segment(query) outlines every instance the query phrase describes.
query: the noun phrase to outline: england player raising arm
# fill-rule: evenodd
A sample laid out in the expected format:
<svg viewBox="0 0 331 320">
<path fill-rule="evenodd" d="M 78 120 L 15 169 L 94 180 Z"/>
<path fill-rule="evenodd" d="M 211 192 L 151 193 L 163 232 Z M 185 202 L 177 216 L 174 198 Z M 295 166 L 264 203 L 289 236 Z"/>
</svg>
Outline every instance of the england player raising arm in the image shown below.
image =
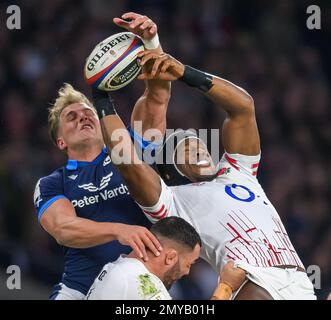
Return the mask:
<svg viewBox="0 0 331 320">
<path fill-rule="evenodd" d="M 209 75 L 184 65 L 166 53 L 157 53 L 146 50 L 138 55 L 141 60 L 142 67 L 152 60 L 153 65 L 149 72 L 142 73 L 138 78 L 142 80 L 149 80 L 154 79 L 172 81 L 180 79 L 189 85 L 199 89 L 218 105 L 226 111 L 227 117 L 223 124 L 222 131 L 222 140 L 225 150 L 230 154 L 241 154 L 251 156 L 259 156 L 260 150 L 260 141 L 255 116 L 253 99 L 246 91 L 227 81 L 218 77 Z M 132 162 L 129 166 L 122 163 L 116 164 L 128 185 L 133 198 L 141 205 L 148 207 L 158 202 L 161 191 L 158 174 L 146 165 Z M 197 148 L 190 148 L 190 152 L 199 154 L 199 159 L 193 153 L 190 158 L 196 158 L 194 163 L 189 166 L 177 166 L 181 173 L 192 182 L 211 180 L 216 177 L 216 168 L 208 152 L 203 144 L 198 143 Z M 121 120 L 116 114 L 113 103 L 109 113 L 111 121 L 102 120 L 103 134 L 109 151 L 115 147 L 119 142 L 110 139 L 114 131 L 125 127 Z M 107 99 L 107 94 L 98 90 L 94 90 L 94 102 L 98 109 L 98 100 Z M 123 152 L 129 155 L 132 160 L 138 158 L 132 145 L 128 142 Z M 124 130 L 123 139 L 129 139 Z M 146 181 L 145 185 L 137 182 L 138 181 Z M 162 179 L 166 180 L 166 175 L 162 175 Z M 184 133 L 183 139 L 189 138 Z"/>
<path fill-rule="evenodd" d="M 129 252 L 131 247 L 140 258 L 147 259 L 146 247 L 156 255 L 160 255 L 160 243 L 147 228 L 150 224 L 130 196 L 126 185 L 112 164 L 105 148 L 98 117 L 94 106 L 82 93 L 76 90 L 70 84 L 65 84 L 59 91 L 58 97 L 49 111 L 49 130 L 53 143 L 69 157 L 66 165 L 38 181 L 35 191 L 34 201 L 40 224 L 61 245 L 65 247 L 65 269 L 60 284 L 55 287 L 50 299 L 82 299 L 98 273 L 106 262 L 116 260 L 120 254 Z M 158 119 L 165 114 L 170 95 L 170 85 L 168 81 L 147 80 L 145 92 L 134 107 L 132 120 L 144 120 L 144 131 L 150 126 L 157 127 L 164 130 L 165 124 Z M 154 22 L 147 17 L 132 13 L 124 15 L 126 20 L 122 26 L 139 35 L 157 52 L 163 52 L 157 40 L 157 28 Z M 120 17 L 114 21 L 121 24 Z M 149 121 L 145 120 L 147 113 Z"/>
<path fill-rule="evenodd" d="M 143 73 L 139 78 L 144 80 L 157 79 L 174 81 L 179 80 L 201 91 L 218 106 L 226 111 L 227 117 L 222 127 L 222 140 L 225 152 L 217 166 L 213 162 L 206 146 L 195 134 L 189 131 L 179 131 L 167 137 L 162 147 L 157 152 L 158 159 L 164 160 L 164 152 L 170 151 L 170 163 L 157 161 L 157 166 L 160 176 L 149 166 L 136 160 L 135 150 L 123 123 L 117 114 L 112 100 L 106 93 L 93 90 L 93 98 L 100 118 L 104 138 L 107 148 L 128 186 L 131 194 L 151 221 L 155 222 L 168 216 L 180 216 L 193 225 L 201 236 L 202 242 L 201 257 L 207 261 L 216 272 L 220 271 L 229 260 L 233 260 L 236 266 L 247 271 L 248 282 L 233 296 L 239 299 L 316 299 L 313 286 L 297 253 L 293 246 L 277 212 L 264 192 L 256 177 L 260 159 L 260 141 L 255 116 L 253 99 L 246 91 L 225 80 L 184 65 L 169 55 L 145 51 L 140 56 L 142 66 L 150 61 L 154 61 L 152 71 Z M 175 147 L 169 150 L 167 143 Z"/>
</svg>

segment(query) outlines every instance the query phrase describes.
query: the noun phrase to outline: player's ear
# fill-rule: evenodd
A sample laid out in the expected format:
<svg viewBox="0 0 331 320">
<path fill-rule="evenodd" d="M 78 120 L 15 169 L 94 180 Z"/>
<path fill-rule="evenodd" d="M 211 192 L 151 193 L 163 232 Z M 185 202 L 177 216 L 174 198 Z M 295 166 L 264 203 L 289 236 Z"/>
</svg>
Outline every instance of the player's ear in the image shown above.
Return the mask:
<svg viewBox="0 0 331 320">
<path fill-rule="evenodd" d="M 65 150 L 67 148 L 67 144 L 65 142 L 62 137 L 58 137 L 56 141 L 56 143 L 59 149 L 61 150 Z"/>
<path fill-rule="evenodd" d="M 178 260 L 178 253 L 175 249 L 171 249 L 166 253 L 165 258 L 165 264 L 169 266 L 172 266 L 176 264 Z"/>
</svg>

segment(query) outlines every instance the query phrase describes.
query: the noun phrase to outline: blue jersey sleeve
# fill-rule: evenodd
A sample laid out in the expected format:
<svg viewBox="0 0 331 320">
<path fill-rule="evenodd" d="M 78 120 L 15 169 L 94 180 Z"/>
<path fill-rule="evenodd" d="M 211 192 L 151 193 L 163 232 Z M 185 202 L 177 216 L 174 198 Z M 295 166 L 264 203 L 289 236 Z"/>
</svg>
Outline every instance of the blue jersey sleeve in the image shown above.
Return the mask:
<svg viewBox="0 0 331 320">
<path fill-rule="evenodd" d="M 141 149 L 143 153 L 146 149 L 148 149 L 155 152 L 156 149 L 162 145 L 162 142 L 158 143 L 157 143 L 147 140 L 144 139 L 133 130 L 131 126 L 128 127 L 128 128 L 131 138 L 134 143 L 138 143 L 138 145 Z"/>
<path fill-rule="evenodd" d="M 60 173 L 57 171 L 52 174 L 46 177 L 39 179 L 36 185 L 34 195 L 34 205 L 36 209 L 38 216 L 38 221 L 47 208 L 53 203 L 59 199 L 66 198 L 63 192 L 62 178 Z"/>
</svg>

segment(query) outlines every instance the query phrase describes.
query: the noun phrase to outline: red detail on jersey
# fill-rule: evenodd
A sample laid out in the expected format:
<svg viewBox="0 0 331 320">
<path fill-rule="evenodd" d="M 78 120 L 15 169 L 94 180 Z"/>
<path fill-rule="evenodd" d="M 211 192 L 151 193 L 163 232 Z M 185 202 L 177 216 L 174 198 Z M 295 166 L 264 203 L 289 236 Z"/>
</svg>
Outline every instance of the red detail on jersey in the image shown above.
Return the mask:
<svg viewBox="0 0 331 320">
<path fill-rule="evenodd" d="M 249 264 L 249 261 L 243 253 L 237 248 L 235 249 L 245 258 L 247 263 Z"/>
<path fill-rule="evenodd" d="M 251 173 L 253 174 L 251 175 L 256 176 L 257 175 L 257 171 L 255 171 Z"/>
<path fill-rule="evenodd" d="M 162 216 L 157 219 L 161 219 L 159 220 L 163 219 L 167 214 L 167 211 L 166 209 Z"/>
<path fill-rule="evenodd" d="M 254 163 L 256 164 L 253 164 L 251 168 L 254 169 L 258 167 L 259 165 L 259 163 Z"/>
<path fill-rule="evenodd" d="M 222 175 L 226 172 L 227 168 L 222 168 L 217 172 L 217 176 L 221 176 Z"/>
<path fill-rule="evenodd" d="M 159 215 L 162 211 L 163 213 L 163 211 L 165 207 L 165 205 L 162 205 L 160 210 L 156 212 L 147 211 L 143 210 L 143 212 L 152 216 L 154 216 Z"/>
<path fill-rule="evenodd" d="M 237 236 L 233 238 L 230 242 L 230 243 L 234 242 L 234 241 L 239 239 L 239 238 L 243 240 L 247 245 L 251 245 L 250 244 L 247 240 L 243 238 L 241 234 L 229 223 L 226 224 L 233 230 L 233 231 Z"/>
<path fill-rule="evenodd" d="M 238 161 L 230 157 L 226 154 L 225 153 L 225 158 L 229 163 L 229 164 L 237 170 L 239 171 L 239 168 L 240 167 L 236 166 L 237 162 Z"/>
<path fill-rule="evenodd" d="M 161 220 L 162 219 L 167 215 L 167 208 L 164 212 L 165 206 L 166 205 L 162 205 L 162 206 L 160 210 L 156 212 L 152 212 L 143 210 L 144 213 L 149 215 L 154 218 L 157 219 Z M 160 215 L 160 214 L 162 213 L 162 215 L 161 216 L 157 216 Z"/>
</svg>

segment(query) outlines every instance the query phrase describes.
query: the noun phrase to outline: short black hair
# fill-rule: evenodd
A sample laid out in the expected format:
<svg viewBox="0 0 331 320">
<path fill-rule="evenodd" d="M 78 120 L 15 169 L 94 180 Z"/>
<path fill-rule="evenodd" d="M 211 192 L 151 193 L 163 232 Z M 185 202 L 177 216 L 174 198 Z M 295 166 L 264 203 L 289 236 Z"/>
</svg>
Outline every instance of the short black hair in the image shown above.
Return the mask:
<svg viewBox="0 0 331 320">
<path fill-rule="evenodd" d="M 179 217 L 167 217 L 161 220 L 160 220 L 152 226 L 150 230 L 156 237 L 160 236 L 165 237 L 178 243 L 182 245 L 186 245 L 193 250 L 197 244 L 202 245 L 200 236 L 192 225 L 183 219 Z"/>
</svg>

